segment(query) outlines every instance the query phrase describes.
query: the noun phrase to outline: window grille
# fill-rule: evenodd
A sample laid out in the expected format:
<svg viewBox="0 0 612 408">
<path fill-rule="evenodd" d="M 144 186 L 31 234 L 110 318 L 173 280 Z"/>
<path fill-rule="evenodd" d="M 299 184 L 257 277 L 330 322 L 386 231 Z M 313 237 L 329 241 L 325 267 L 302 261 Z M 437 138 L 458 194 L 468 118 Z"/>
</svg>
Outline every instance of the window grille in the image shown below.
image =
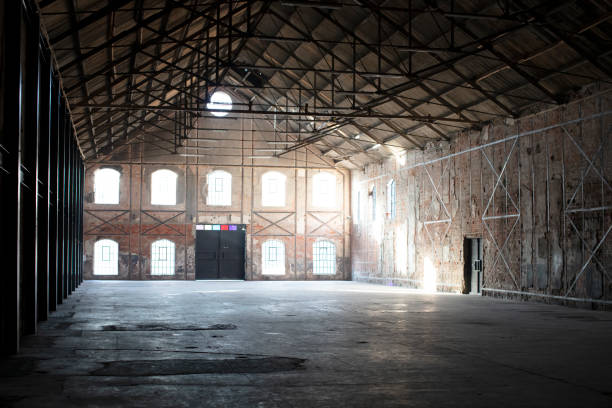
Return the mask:
<svg viewBox="0 0 612 408">
<path fill-rule="evenodd" d="M 327 172 L 320 172 L 314 176 L 312 180 L 313 184 L 312 204 L 315 206 L 324 207 L 334 207 L 336 204 L 336 177 L 334 174 Z"/>
<path fill-rule="evenodd" d="M 387 209 L 390 215 L 391 219 L 395 218 L 396 214 L 396 185 L 394 180 L 391 180 L 387 185 Z"/>
<path fill-rule="evenodd" d="M 172 171 L 165 169 L 159 170 L 152 173 L 151 178 L 151 204 L 156 205 L 176 205 L 176 192 L 177 174 Z"/>
<path fill-rule="evenodd" d="M 281 207 L 285 206 L 285 190 L 286 176 L 278 172 L 271 171 L 262 175 L 262 206 L 268 206 Z"/>
<path fill-rule="evenodd" d="M 151 275 L 174 275 L 175 271 L 175 244 L 171 241 L 164 239 L 152 242 L 151 249 Z"/>
<path fill-rule="evenodd" d="M 94 275 L 118 275 L 118 242 L 108 239 L 97 240 L 94 246 Z"/>
<path fill-rule="evenodd" d="M 108 168 L 98 169 L 94 174 L 94 186 L 95 204 L 119 204 L 120 173 L 118 171 Z"/>
<path fill-rule="evenodd" d="M 262 247 L 262 274 L 267 275 L 283 275 L 285 272 L 285 247 L 283 242 L 279 240 L 267 240 Z"/>
<path fill-rule="evenodd" d="M 231 206 L 231 188 L 232 178 L 231 174 L 225 171 L 218 170 L 208 174 L 207 179 L 208 188 L 207 201 L 207 205 L 224 206 Z"/>
<path fill-rule="evenodd" d="M 321 240 L 314 243 L 313 248 L 313 274 L 320 275 L 334 275 L 336 272 L 336 246 L 332 242 L 325 240 Z"/>
</svg>

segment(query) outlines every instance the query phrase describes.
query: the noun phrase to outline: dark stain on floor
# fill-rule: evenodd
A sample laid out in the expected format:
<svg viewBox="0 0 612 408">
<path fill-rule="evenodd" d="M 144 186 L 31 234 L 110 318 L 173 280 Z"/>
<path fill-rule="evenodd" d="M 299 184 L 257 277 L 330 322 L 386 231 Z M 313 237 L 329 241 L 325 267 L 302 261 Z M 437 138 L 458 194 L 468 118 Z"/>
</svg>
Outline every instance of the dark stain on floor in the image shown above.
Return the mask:
<svg viewBox="0 0 612 408">
<path fill-rule="evenodd" d="M 233 324 L 216 324 L 204 327 L 191 325 L 184 325 L 152 323 L 152 324 L 122 325 L 108 325 L 102 326 L 102 331 L 195 331 L 218 330 L 234 330 L 238 327 Z"/>
<path fill-rule="evenodd" d="M 145 360 L 114 361 L 103 363 L 104 367 L 89 373 L 95 376 L 156 376 L 202 374 L 237 374 L 260 373 L 270 373 L 303 369 L 304 359 L 278 356 L 258 358 L 246 357 L 227 359 L 179 359 Z"/>
</svg>

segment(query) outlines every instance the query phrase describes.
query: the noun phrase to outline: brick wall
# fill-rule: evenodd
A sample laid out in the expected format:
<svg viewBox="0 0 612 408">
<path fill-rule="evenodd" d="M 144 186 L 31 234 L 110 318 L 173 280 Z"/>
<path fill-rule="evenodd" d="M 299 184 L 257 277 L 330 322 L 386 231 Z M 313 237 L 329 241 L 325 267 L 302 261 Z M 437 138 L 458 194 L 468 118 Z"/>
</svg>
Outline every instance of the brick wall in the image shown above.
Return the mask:
<svg viewBox="0 0 612 408">
<path fill-rule="evenodd" d="M 192 140 L 185 140 L 185 144 L 210 146 L 209 142 L 198 142 L 197 138 L 211 137 L 227 139 L 215 143 L 215 155 L 200 157 L 173 155 L 159 149 L 160 137 L 149 135 L 153 143 L 128 144 L 108 157 L 87 163 L 85 187 L 85 260 L 84 275 L 86 279 L 195 279 L 195 229 L 197 224 L 247 224 L 246 261 L 246 280 L 309 280 L 350 279 L 350 224 L 348 217 L 350 210 L 350 172 L 333 168 L 333 162 L 307 149 L 302 149 L 275 160 L 261 160 L 248 158 L 257 154 L 257 147 L 267 147 L 254 132 L 244 130 L 253 122 L 248 120 L 225 121 L 208 119 L 200 127 L 213 128 L 236 127 L 223 133 L 202 131 L 191 135 Z M 121 172 L 120 201 L 119 205 L 100 205 L 94 203 L 94 172 L 101 167 L 111 167 Z M 177 189 L 177 204 L 172 206 L 151 205 L 150 174 L 159 169 L 169 169 L 178 174 Z M 112 239 L 119 243 L 119 276 L 93 276 L 94 243 L 103 237 Z M 213 207 L 206 204 L 206 175 L 215 170 L 224 170 L 232 175 L 232 203 L 230 207 Z M 150 254 L 152 242 L 164 238 L 175 243 L 176 265 L 174 276 L 151 276 L 150 271 Z M 261 176 L 270 169 L 286 175 L 286 205 L 281 208 L 262 207 L 261 202 Z M 267 239 L 279 239 L 285 243 L 285 276 L 263 275 L 261 269 L 261 247 Z M 319 239 L 327 239 L 336 245 L 336 272 L 334 276 L 312 275 L 312 244 Z M 323 208 L 312 201 L 312 177 L 323 170 L 336 175 L 337 198 L 335 207 Z"/>
<path fill-rule="evenodd" d="M 434 267 L 438 291 L 465 292 L 463 241 L 464 237 L 483 237 L 484 294 L 608 307 L 612 300 L 611 239 L 609 232 L 612 225 L 612 147 L 611 143 L 612 109 L 611 92 L 592 86 L 573 102 L 561 107 L 490 125 L 479 131 L 464 132 L 452 138 L 450 143 L 429 144 L 424 151 L 412 151 L 401 157 L 370 165 L 352 174 L 352 211 L 353 217 L 352 258 L 354 280 L 423 288 L 427 263 Z M 397 216 L 392 220 L 386 213 L 386 185 L 392 179 L 396 180 L 397 200 Z M 372 190 L 375 186 L 377 192 L 376 219 L 372 219 Z M 361 217 L 356 217 L 359 204 Z"/>
</svg>

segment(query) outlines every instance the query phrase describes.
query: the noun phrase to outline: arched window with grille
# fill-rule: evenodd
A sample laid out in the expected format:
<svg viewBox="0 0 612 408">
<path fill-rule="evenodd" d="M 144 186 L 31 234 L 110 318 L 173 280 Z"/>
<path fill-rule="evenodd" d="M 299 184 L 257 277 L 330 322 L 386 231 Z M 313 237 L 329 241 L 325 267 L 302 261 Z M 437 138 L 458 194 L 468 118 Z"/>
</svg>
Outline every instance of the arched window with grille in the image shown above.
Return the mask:
<svg viewBox="0 0 612 408">
<path fill-rule="evenodd" d="M 173 242 L 166 239 L 161 239 L 152 243 L 151 248 L 151 275 L 174 275 L 175 271 L 175 245 Z"/>
<path fill-rule="evenodd" d="M 261 187 L 262 195 L 262 206 L 282 207 L 286 204 L 285 191 L 286 177 L 284 174 L 274 171 L 269 171 L 262 175 L 262 183 Z"/>
<path fill-rule="evenodd" d="M 94 198 L 96 204 L 119 204 L 120 180 L 120 173 L 114 169 L 106 168 L 95 170 L 94 177 Z"/>
<path fill-rule="evenodd" d="M 387 211 L 389 214 L 390 219 L 395 218 L 396 214 L 396 184 L 394 180 L 391 180 L 387 185 Z"/>
<path fill-rule="evenodd" d="M 312 193 L 312 205 L 320 207 L 334 207 L 336 204 L 336 176 L 329 172 L 320 172 L 315 175 L 312 180 L 313 186 Z"/>
<path fill-rule="evenodd" d="M 336 272 L 336 248 L 335 244 L 327 240 L 319 240 L 314 243 L 313 248 L 313 274 L 320 275 L 334 275 Z"/>
<path fill-rule="evenodd" d="M 118 275 L 118 244 L 116 241 L 108 239 L 102 239 L 95 242 L 94 249 L 94 266 L 93 275 Z"/>
<path fill-rule="evenodd" d="M 162 169 L 152 173 L 151 178 L 151 204 L 156 205 L 176 205 L 176 193 L 177 179 L 178 177 L 176 173 L 170 170 Z"/>
<path fill-rule="evenodd" d="M 282 241 L 273 239 L 265 241 L 262 247 L 262 274 L 267 275 L 283 275 L 285 272 L 285 246 Z"/>
<path fill-rule="evenodd" d="M 231 191 L 232 177 L 230 173 L 222 170 L 217 170 L 207 174 L 207 183 L 208 187 L 207 196 L 207 205 L 216 206 L 231 206 Z"/>
</svg>

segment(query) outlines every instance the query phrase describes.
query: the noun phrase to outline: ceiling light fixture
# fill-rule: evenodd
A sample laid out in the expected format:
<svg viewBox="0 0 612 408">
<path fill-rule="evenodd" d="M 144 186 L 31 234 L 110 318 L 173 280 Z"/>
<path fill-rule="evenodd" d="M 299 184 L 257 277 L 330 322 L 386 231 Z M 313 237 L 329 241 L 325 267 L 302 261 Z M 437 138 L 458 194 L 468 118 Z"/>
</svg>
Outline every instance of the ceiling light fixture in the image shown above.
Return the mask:
<svg viewBox="0 0 612 408">
<path fill-rule="evenodd" d="M 356 90 L 357 91 L 347 90 L 335 90 L 335 93 L 339 95 L 379 95 L 379 93 L 377 92 L 364 91 L 360 91 Z"/>
<path fill-rule="evenodd" d="M 198 141 L 207 142 L 211 142 L 216 143 L 222 140 L 220 139 L 202 138 L 190 138 L 186 139 L 189 141 L 193 141 L 200 142 Z M 236 140 L 238 140 L 237 138 Z"/>
<path fill-rule="evenodd" d="M 388 78 L 401 79 L 405 77 L 406 76 L 402 74 L 384 73 L 357 73 L 361 76 L 365 78 Z"/>
<path fill-rule="evenodd" d="M 493 20 L 497 21 L 501 20 L 508 21 L 516 21 L 516 20 L 504 16 L 488 15 L 473 14 L 465 13 L 460 13 L 447 12 L 443 13 L 444 17 L 459 19 L 472 19 L 489 20 Z"/>
<path fill-rule="evenodd" d="M 254 38 L 264 41 L 278 42 L 297 43 L 307 42 L 311 41 L 310 39 L 302 38 L 279 37 L 270 36 L 258 36 Z"/>
<path fill-rule="evenodd" d="M 396 50 L 400 52 L 404 52 L 425 53 L 437 54 L 442 53 L 455 53 L 462 52 L 456 50 L 450 49 L 430 48 L 408 47 L 396 47 Z"/>
<path fill-rule="evenodd" d="M 281 5 L 285 6 L 302 7 L 320 8 L 327 9 L 340 9 L 343 5 L 336 3 L 332 2 L 310 1 L 281 1 Z"/>
</svg>

